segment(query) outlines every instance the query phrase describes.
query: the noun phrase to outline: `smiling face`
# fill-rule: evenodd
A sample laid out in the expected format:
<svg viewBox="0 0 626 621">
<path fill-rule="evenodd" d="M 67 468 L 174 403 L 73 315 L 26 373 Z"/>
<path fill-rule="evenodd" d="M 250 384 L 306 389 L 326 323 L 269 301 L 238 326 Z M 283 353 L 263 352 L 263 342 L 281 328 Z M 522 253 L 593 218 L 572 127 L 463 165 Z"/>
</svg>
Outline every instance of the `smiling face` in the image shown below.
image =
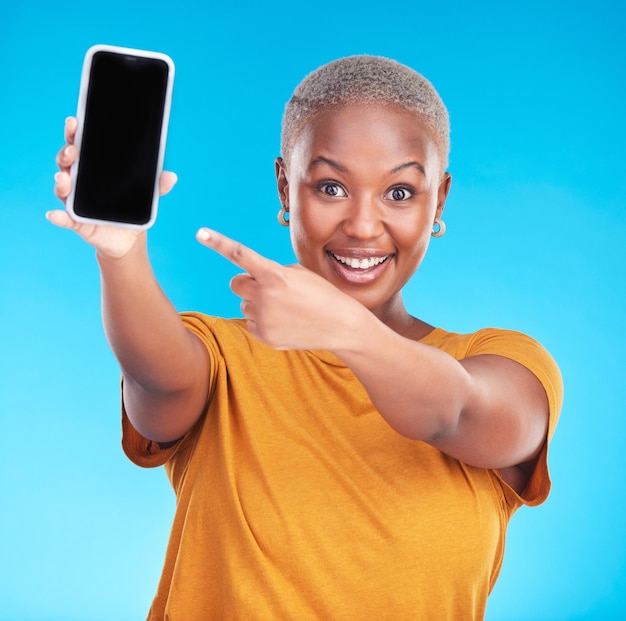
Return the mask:
<svg viewBox="0 0 626 621">
<path fill-rule="evenodd" d="M 389 324 L 392 315 L 404 310 L 399 292 L 419 266 L 428 247 L 435 218 L 441 214 L 450 184 L 450 176 L 443 174 L 436 144 L 427 126 L 413 114 L 383 105 L 360 104 L 326 110 L 314 117 L 298 136 L 287 162 L 277 161 L 278 188 L 283 206 L 288 210 L 292 245 L 300 264 L 322 276 L 347 294 L 359 301 Z"/>
</svg>

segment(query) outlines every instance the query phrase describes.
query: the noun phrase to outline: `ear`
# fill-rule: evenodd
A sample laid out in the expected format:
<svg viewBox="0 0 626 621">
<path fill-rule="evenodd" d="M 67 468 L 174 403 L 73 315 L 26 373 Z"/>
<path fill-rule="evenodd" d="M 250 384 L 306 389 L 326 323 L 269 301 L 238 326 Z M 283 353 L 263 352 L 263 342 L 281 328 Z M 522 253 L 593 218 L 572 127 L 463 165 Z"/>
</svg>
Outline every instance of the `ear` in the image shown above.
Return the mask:
<svg viewBox="0 0 626 621">
<path fill-rule="evenodd" d="M 450 190 L 452 178 L 449 172 L 445 172 L 440 183 L 438 190 L 436 217 L 441 217 L 444 210 L 446 200 L 448 196 Z"/>
<path fill-rule="evenodd" d="M 289 210 L 289 195 L 288 186 L 289 186 L 286 167 L 285 163 L 282 157 L 277 157 L 275 160 L 275 170 L 279 199 L 283 208 L 287 211 Z"/>
</svg>

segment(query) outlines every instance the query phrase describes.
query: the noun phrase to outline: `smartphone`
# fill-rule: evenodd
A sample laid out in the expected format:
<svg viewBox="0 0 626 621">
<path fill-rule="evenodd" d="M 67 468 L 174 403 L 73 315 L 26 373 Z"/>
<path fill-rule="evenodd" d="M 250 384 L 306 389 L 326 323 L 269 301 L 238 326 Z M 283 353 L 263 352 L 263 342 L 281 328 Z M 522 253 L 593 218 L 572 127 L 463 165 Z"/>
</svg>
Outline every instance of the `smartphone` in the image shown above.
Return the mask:
<svg viewBox="0 0 626 621">
<path fill-rule="evenodd" d="M 157 214 L 159 177 L 162 170 L 171 102 L 174 73 L 174 63 L 166 54 L 106 45 L 95 45 L 88 50 L 84 59 L 77 113 L 78 124 L 75 143 L 79 150 L 79 157 L 70 170 L 72 190 L 66 201 L 66 207 L 72 218 L 80 222 L 111 225 L 137 229 L 148 229 L 154 222 Z"/>
</svg>

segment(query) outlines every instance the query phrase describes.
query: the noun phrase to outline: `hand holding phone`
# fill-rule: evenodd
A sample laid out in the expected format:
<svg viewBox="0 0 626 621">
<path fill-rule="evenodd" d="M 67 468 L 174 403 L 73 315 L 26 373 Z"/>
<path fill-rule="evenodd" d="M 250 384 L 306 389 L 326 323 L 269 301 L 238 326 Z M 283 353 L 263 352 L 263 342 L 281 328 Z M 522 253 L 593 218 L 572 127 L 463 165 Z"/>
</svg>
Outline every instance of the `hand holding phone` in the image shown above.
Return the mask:
<svg viewBox="0 0 626 621">
<path fill-rule="evenodd" d="M 78 159 L 73 162 L 70 170 L 71 184 L 65 207 L 74 221 L 81 223 L 116 226 L 140 230 L 148 229 L 156 219 L 159 191 L 159 180 L 163 164 L 174 72 L 173 62 L 165 54 L 110 46 L 99 45 L 90 48 L 85 56 L 79 98 L 75 144 L 78 150 Z"/>
<path fill-rule="evenodd" d="M 71 218 L 67 210 L 63 209 L 58 209 L 46 212 L 47 219 L 53 224 L 58 227 L 72 230 L 98 251 L 99 256 L 117 259 L 123 257 L 131 250 L 136 243 L 138 238 L 146 232 L 141 230 L 117 226 L 110 226 L 88 222 L 79 222 Z M 56 159 L 60 171 L 55 174 L 54 191 L 57 197 L 65 203 L 71 189 L 70 169 L 77 159 L 78 151 L 74 145 L 77 122 L 76 117 L 68 117 L 65 122 L 64 134 L 66 143 L 59 152 Z M 160 176 L 159 183 L 159 192 L 161 196 L 167 194 L 178 181 L 175 172 L 163 171 Z"/>
</svg>

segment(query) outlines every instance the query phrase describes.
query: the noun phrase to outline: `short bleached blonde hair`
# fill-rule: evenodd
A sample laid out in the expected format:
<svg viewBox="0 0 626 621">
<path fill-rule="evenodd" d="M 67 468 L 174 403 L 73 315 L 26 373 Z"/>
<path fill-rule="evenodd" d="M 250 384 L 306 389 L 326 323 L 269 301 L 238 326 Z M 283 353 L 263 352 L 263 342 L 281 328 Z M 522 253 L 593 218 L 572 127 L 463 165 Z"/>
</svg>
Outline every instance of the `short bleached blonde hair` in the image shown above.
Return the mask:
<svg viewBox="0 0 626 621">
<path fill-rule="evenodd" d="M 449 116 L 446 107 L 431 83 L 419 73 L 405 65 L 384 57 L 368 55 L 353 55 L 333 61 L 320 67 L 305 77 L 297 87 L 286 105 L 282 121 L 281 152 L 284 159 L 288 160 L 296 140 L 304 127 L 316 115 L 329 108 L 364 103 L 388 105 L 403 109 L 414 114 L 429 127 L 438 147 L 443 172 L 447 166 L 450 144 Z"/>
</svg>

